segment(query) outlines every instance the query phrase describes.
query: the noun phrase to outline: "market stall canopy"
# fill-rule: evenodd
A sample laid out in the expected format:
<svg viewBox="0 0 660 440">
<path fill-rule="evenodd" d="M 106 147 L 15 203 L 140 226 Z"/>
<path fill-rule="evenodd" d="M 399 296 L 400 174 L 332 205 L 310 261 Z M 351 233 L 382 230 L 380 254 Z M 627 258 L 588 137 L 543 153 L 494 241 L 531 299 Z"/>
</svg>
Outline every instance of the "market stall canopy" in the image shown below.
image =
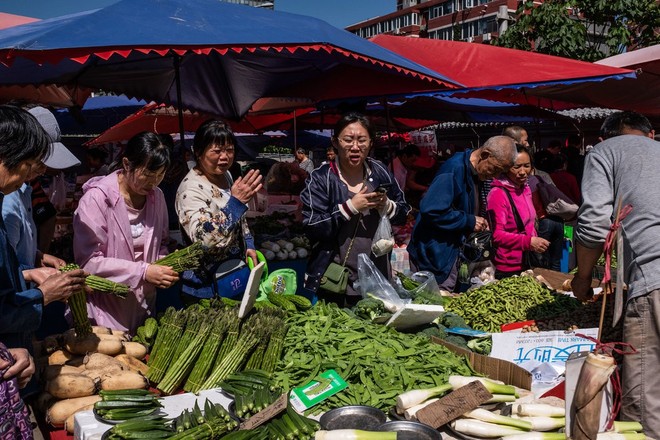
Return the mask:
<svg viewBox="0 0 660 440">
<path fill-rule="evenodd" d="M 54 113 L 59 125 L 63 136 L 95 136 L 123 120 L 128 116 L 139 110 L 147 104 L 144 100 L 140 100 L 123 96 L 95 96 L 88 99 L 81 108 L 75 107 L 58 110 Z"/>
<path fill-rule="evenodd" d="M 5 103 L 13 101 L 20 101 L 32 103 L 37 103 L 49 106 L 64 107 L 68 107 L 78 105 L 82 106 L 91 93 L 91 90 L 66 87 L 58 87 L 54 85 L 25 85 L 21 86 L 0 86 L 0 102 Z M 11 14 L 0 12 L 0 29 L 4 29 L 28 23 L 39 21 L 39 19 L 35 18 Z"/>
<path fill-rule="evenodd" d="M 516 123 L 531 122 L 543 120 L 552 120 L 571 119 L 558 113 L 533 106 L 500 102 L 476 98 L 440 97 L 421 96 L 408 99 L 398 105 L 391 105 L 389 111 L 393 117 L 423 118 L 436 120 L 438 123 L 447 122 L 482 123 Z"/>
<path fill-rule="evenodd" d="M 314 102 L 329 99 L 451 88 L 457 87 L 457 82 L 323 21 L 310 17 L 210 0 L 123 0 L 104 8 L 41 21 L 0 31 L 0 84 L 64 84 L 103 89 L 196 111 L 201 111 L 236 119 L 244 115 L 259 98 L 305 98 Z"/>
<path fill-rule="evenodd" d="M 498 101 L 531 105 L 556 110 L 582 106 L 619 107 L 608 105 L 617 102 L 617 91 L 635 83 L 635 73 L 630 70 L 526 51 L 504 48 L 483 44 L 430 39 L 378 35 L 370 40 L 441 74 L 460 79 L 465 88 L 447 93 L 441 92 L 437 95 L 451 95 L 457 97 L 474 97 Z M 585 91 L 593 89 L 608 91 L 614 96 L 609 100 L 604 96 L 593 97 Z"/>
<path fill-rule="evenodd" d="M 84 144 L 88 146 L 99 145 L 105 143 L 126 141 L 136 134 L 143 131 L 152 131 L 156 133 L 175 133 L 179 131 L 179 116 L 176 108 L 162 104 L 150 103 L 104 131 L 95 138 Z M 282 113 L 264 114 L 253 115 L 249 114 L 244 117 L 240 121 L 231 123 L 232 130 L 237 133 L 253 133 L 262 132 L 284 121 L 290 120 L 297 115 L 302 115 L 316 109 L 312 108 L 305 108 Z M 184 132 L 194 132 L 204 122 L 209 119 L 216 118 L 216 116 L 202 112 L 194 112 L 186 110 L 183 114 Z"/>
<path fill-rule="evenodd" d="M 0 29 L 4 29 L 32 22 L 39 21 L 39 19 L 30 17 L 0 12 Z"/>
<path fill-rule="evenodd" d="M 596 64 L 631 69 L 641 69 L 642 74 L 648 74 L 655 75 L 656 77 L 660 76 L 660 44 L 647 47 L 624 53 L 596 61 Z"/>
</svg>

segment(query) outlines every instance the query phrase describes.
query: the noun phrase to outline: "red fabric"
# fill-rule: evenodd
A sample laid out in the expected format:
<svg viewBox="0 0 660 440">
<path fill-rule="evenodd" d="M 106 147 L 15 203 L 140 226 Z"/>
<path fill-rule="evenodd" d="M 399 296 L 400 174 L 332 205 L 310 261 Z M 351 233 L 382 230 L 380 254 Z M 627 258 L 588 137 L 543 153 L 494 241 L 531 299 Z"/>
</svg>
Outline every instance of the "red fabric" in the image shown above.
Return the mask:
<svg viewBox="0 0 660 440">
<path fill-rule="evenodd" d="M 571 199 L 574 203 L 579 204 L 581 199 L 581 193 L 578 185 L 577 180 L 573 175 L 564 170 L 558 170 L 551 173 L 550 174 L 555 186 Z"/>
<path fill-rule="evenodd" d="M 457 79 L 466 87 L 491 87 L 484 90 L 476 90 L 454 95 L 458 97 L 483 99 L 536 106 L 547 109 L 559 110 L 583 107 L 601 107 L 636 111 L 646 115 L 660 117 L 660 50 L 658 46 L 638 50 L 622 56 L 591 63 L 531 52 L 504 48 L 481 44 L 452 41 L 377 35 L 371 41 L 434 70 L 448 77 Z M 629 73 L 639 67 L 641 71 L 636 78 L 626 78 L 615 80 L 605 79 L 610 75 Z M 590 82 L 570 82 L 590 77 Z M 642 57 L 632 55 L 646 49 Z M 544 82 L 551 82 L 547 85 L 535 86 Z"/>
<path fill-rule="evenodd" d="M 629 70 L 532 52 L 498 47 L 485 44 L 477 44 L 464 42 L 421 38 L 410 38 L 379 34 L 370 40 L 375 43 L 450 78 L 456 78 L 466 87 L 487 87 L 510 84 L 522 84 L 604 76 L 631 72 Z"/>
<path fill-rule="evenodd" d="M 132 115 L 105 131 L 96 138 L 84 143 L 87 147 L 112 142 L 119 142 L 128 140 L 134 135 L 143 131 L 152 131 L 158 133 L 179 133 L 179 122 L 177 110 L 173 107 L 152 103 L 147 105 Z M 269 130 L 273 127 L 293 120 L 294 112 L 282 112 L 273 114 L 257 115 L 247 115 L 240 121 L 230 123 L 233 131 L 239 133 L 252 133 Z M 207 120 L 215 117 L 207 113 L 183 111 L 184 130 L 188 132 L 195 132 L 200 125 Z M 303 108 L 296 110 L 296 117 L 306 114 L 316 109 L 312 108 Z"/>
</svg>

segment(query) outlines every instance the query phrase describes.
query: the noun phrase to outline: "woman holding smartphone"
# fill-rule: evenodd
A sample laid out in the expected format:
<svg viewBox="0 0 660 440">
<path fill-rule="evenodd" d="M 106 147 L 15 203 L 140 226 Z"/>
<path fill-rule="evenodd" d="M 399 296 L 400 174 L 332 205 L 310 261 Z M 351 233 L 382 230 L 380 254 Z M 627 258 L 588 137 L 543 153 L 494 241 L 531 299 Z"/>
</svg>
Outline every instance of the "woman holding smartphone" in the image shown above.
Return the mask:
<svg viewBox="0 0 660 440">
<path fill-rule="evenodd" d="M 402 191 L 385 165 L 379 161 L 368 157 L 376 133 L 369 119 L 358 113 L 348 113 L 337 122 L 331 142 L 337 151 L 336 160 L 324 164 L 312 171 L 306 182 L 306 186 L 301 195 L 303 207 L 303 223 L 313 248 L 307 268 L 305 287 L 315 292 L 319 289 L 321 278 L 332 261 L 349 269 L 349 280 L 345 299 L 319 291 L 319 296 L 330 301 L 352 303 L 360 299 L 360 292 L 352 285 L 357 279 L 358 254 L 366 253 L 385 276 L 390 279 L 389 254 L 376 258 L 371 251 L 372 240 L 377 230 L 381 214 L 387 215 L 392 224 L 404 224 L 410 208 L 405 199 Z"/>
</svg>

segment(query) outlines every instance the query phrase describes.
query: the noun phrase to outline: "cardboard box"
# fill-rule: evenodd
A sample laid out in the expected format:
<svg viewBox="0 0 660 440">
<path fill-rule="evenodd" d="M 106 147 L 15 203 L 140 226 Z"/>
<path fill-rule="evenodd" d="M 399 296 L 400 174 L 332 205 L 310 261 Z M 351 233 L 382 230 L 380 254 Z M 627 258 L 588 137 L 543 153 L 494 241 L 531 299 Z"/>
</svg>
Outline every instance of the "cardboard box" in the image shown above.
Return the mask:
<svg viewBox="0 0 660 440">
<path fill-rule="evenodd" d="M 499 380 L 511 385 L 527 390 L 531 390 L 532 380 L 532 375 L 526 370 L 510 362 L 475 353 L 471 351 L 457 346 L 435 337 L 431 337 L 432 341 L 446 347 L 455 354 L 466 356 L 474 370 L 494 380 Z"/>
</svg>

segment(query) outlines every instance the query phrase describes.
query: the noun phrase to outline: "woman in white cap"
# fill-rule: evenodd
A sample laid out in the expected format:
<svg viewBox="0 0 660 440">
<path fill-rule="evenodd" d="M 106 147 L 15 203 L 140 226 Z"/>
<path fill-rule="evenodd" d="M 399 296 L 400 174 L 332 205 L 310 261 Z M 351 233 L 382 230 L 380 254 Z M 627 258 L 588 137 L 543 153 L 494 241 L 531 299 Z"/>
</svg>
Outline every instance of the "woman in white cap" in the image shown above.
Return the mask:
<svg viewBox="0 0 660 440">
<path fill-rule="evenodd" d="M 8 234 L 3 221 L 0 221 L 0 341 L 11 348 L 23 348 L 32 349 L 32 334 L 40 324 L 44 305 L 54 301 L 64 301 L 73 293 L 82 289 L 89 291 L 84 282 L 86 275 L 82 269 L 64 273 L 51 268 L 52 274 L 31 280 L 37 283 L 38 288 L 26 288 L 26 279 L 20 267 L 13 248 L 9 242 Z M 13 106 L 0 106 L 0 205 L 5 196 L 17 190 L 25 181 L 32 167 L 36 167 L 49 153 L 49 140 L 35 118 L 25 111 Z M 37 391 L 37 387 L 33 387 L 30 391 Z"/>
<path fill-rule="evenodd" d="M 31 168 L 26 180 L 18 190 L 13 192 L 5 197 L 2 208 L 2 215 L 11 245 L 15 249 L 20 265 L 27 268 L 42 267 L 58 268 L 66 263 L 59 258 L 39 251 L 38 246 L 38 231 L 32 212 L 32 188 L 29 182 L 41 175 L 49 168 L 60 170 L 80 165 L 80 161 L 60 142 L 60 133 L 59 126 L 54 116 L 48 109 L 41 107 L 35 107 L 28 110 L 37 120 L 44 129 L 50 140 L 50 154 L 44 159 Z"/>
</svg>

